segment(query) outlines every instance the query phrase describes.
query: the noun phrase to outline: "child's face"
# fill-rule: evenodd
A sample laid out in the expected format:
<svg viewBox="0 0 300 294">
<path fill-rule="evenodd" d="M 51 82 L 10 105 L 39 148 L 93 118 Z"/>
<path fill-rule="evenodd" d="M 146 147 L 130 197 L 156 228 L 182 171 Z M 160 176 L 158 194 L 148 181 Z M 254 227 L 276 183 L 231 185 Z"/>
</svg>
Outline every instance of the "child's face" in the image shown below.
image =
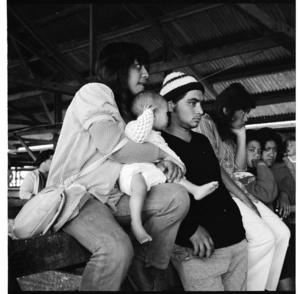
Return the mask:
<svg viewBox="0 0 300 294">
<path fill-rule="evenodd" d="M 253 160 L 255 160 L 260 159 L 261 155 L 261 146 L 259 142 L 255 140 L 248 142 L 246 147 L 247 157 L 247 166 L 249 167 L 253 167 L 252 159 Z"/>
<path fill-rule="evenodd" d="M 288 140 L 286 149 L 286 153 L 288 156 L 292 156 L 296 154 L 296 142 L 294 141 L 289 141 Z"/>
<path fill-rule="evenodd" d="M 167 101 L 161 101 L 157 106 L 154 111 L 154 118 L 153 129 L 157 131 L 158 131 L 162 130 L 166 128 L 168 124 L 168 114 L 167 116 L 168 108 Z"/>
<path fill-rule="evenodd" d="M 271 140 L 267 142 L 266 143 L 266 144 L 261 156 L 262 160 L 265 161 L 268 166 L 271 167 L 274 163 L 276 159 L 277 155 L 277 145 L 275 141 Z"/>
</svg>

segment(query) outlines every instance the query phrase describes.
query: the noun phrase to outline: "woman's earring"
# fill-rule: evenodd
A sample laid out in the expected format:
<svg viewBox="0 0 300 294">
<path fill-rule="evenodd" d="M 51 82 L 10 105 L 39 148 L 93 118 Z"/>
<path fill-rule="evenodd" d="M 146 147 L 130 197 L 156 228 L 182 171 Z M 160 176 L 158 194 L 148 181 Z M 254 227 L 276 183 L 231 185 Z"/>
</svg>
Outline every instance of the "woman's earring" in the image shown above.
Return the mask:
<svg viewBox="0 0 300 294">
<path fill-rule="evenodd" d="M 169 101 L 168 104 L 168 111 L 171 112 L 173 111 L 173 105 L 171 101 Z"/>
</svg>

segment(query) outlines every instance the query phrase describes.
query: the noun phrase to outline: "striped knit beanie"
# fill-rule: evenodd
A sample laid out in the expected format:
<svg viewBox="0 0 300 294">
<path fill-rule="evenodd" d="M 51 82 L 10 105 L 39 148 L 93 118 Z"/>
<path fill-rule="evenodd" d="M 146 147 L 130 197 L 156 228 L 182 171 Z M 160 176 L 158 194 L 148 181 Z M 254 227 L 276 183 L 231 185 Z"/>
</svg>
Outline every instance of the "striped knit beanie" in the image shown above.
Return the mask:
<svg viewBox="0 0 300 294">
<path fill-rule="evenodd" d="M 170 101 L 182 94 L 186 93 L 192 90 L 201 90 L 204 94 L 204 89 L 203 85 L 192 76 L 190 76 L 182 72 L 173 72 L 168 75 L 164 79 L 162 88 L 160 92 L 160 96 L 161 95 L 168 101 Z"/>
</svg>

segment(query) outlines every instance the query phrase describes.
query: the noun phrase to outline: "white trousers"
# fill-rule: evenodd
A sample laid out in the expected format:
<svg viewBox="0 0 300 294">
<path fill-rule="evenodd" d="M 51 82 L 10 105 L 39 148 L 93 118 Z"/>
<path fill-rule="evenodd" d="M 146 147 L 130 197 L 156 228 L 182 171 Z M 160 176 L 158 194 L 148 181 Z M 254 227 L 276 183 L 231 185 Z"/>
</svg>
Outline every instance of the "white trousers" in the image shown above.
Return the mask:
<svg viewBox="0 0 300 294">
<path fill-rule="evenodd" d="M 278 284 L 290 237 L 290 231 L 284 223 L 277 215 L 261 202 L 255 204 L 261 215 L 261 218 L 256 214 L 238 198 L 234 197 L 233 198 L 240 210 L 244 227 L 246 232 L 246 238 L 248 242 L 248 266 L 247 291 L 275 291 Z"/>
</svg>

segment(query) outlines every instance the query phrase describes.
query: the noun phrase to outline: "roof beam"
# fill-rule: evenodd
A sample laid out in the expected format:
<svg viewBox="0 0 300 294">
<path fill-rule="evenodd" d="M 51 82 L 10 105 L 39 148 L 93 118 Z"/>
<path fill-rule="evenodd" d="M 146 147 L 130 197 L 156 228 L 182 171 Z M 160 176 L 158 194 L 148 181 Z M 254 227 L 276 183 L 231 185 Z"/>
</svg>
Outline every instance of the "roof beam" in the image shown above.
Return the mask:
<svg viewBox="0 0 300 294">
<path fill-rule="evenodd" d="M 164 63 L 160 62 L 151 64 L 149 73 L 151 74 L 165 71 L 197 64 L 229 57 L 257 51 L 266 50 L 278 46 L 275 41 L 263 38 L 251 40 L 252 41 L 227 46 L 210 50 L 189 56 L 181 59 L 177 59 L 173 61 Z"/>
<path fill-rule="evenodd" d="M 28 153 L 33 160 L 35 161 L 36 159 L 35 155 L 34 155 L 30 149 L 23 140 L 20 136 L 16 135 L 16 137 L 24 148 L 25 148 Z"/>
<path fill-rule="evenodd" d="M 295 61 L 283 61 L 278 63 L 277 61 L 275 65 L 274 62 L 267 64 L 260 64 L 255 66 L 249 66 L 230 69 L 219 73 L 215 75 L 209 76 L 206 78 L 209 82 L 213 84 L 228 81 L 245 79 L 253 77 L 264 75 L 269 75 L 289 71 L 295 70 Z"/>
<path fill-rule="evenodd" d="M 9 34 L 9 38 L 13 45 L 13 46 L 15 49 L 18 55 L 20 60 L 21 60 L 22 65 L 27 74 L 28 77 L 32 79 L 34 79 L 34 77 L 28 65 L 23 56 L 15 39 L 10 35 Z"/>
<path fill-rule="evenodd" d="M 17 119 L 13 119 L 9 117 L 8 118 L 8 124 L 17 125 L 21 125 L 36 126 L 36 123 L 28 120 Z"/>
<path fill-rule="evenodd" d="M 75 4 L 77 5 L 73 5 L 70 7 L 61 11 L 57 11 L 56 13 L 42 18 L 34 22 L 34 25 L 37 26 L 41 26 L 46 25 L 50 23 L 54 22 L 67 17 L 78 13 L 89 8 L 90 6 L 90 4 Z"/>
<path fill-rule="evenodd" d="M 42 81 L 38 81 L 27 79 L 23 79 L 18 77 L 14 77 L 10 75 L 8 77 L 8 82 L 11 83 L 19 84 L 33 87 L 39 89 L 47 90 L 53 92 L 57 92 L 62 93 L 73 96 L 80 88 L 82 86 L 71 86 L 59 83 Z"/>
<path fill-rule="evenodd" d="M 67 62 L 65 57 L 63 57 L 59 51 L 56 48 L 49 40 L 46 36 L 33 25 L 31 23 L 24 14 L 22 14 L 14 5 L 14 9 L 12 6 L 8 6 L 9 11 L 14 15 L 16 19 L 18 19 L 21 23 L 32 35 L 32 36 L 36 38 L 36 40 L 40 42 L 43 46 L 63 68 L 64 68 L 77 80 L 82 84 L 85 84 L 86 82 L 80 75 L 73 67 L 72 65 Z"/>
<path fill-rule="evenodd" d="M 278 21 L 275 20 L 267 14 L 265 13 L 254 4 L 242 3 L 238 3 L 234 4 L 236 5 L 244 11 L 253 18 L 257 20 L 258 22 L 266 27 L 276 33 L 278 32 L 282 32 L 285 34 L 290 38 L 295 41 L 295 30 L 283 21 L 282 20 Z"/>
<path fill-rule="evenodd" d="M 39 59 L 49 66 L 55 73 L 57 69 L 57 65 L 51 60 L 46 55 L 46 54 L 38 52 L 31 44 L 28 40 L 21 39 L 20 37 L 12 28 L 8 27 L 8 32 L 9 36 L 13 38 L 28 50 L 32 53 L 38 57 L 34 59 L 37 60 Z M 31 62 L 32 60 L 33 59 L 29 59 L 28 62 Z M 8 69 L 10 68 L 10 65 L 9 64 Z"/>
<path fill-rule="evenodd" d="M 153 17 L 149 15 L 149 14 L 141 5 L 137 4 L 132 4 L 135 8 L 142 16 L 155 31 L 160 35 L 163 40 L 167 40 L 167 35 L 170 40 L 175 37 L 174 36 L 170 36 L 168 32 L 167 32 L 157 23 Z M 202 83 L 206 89 L 206 91 L 210 93 L 211 96 L 216 97 L 217 93 L 216 92 L 213 88 L 207 81 L 203 80 L 203 75 L 202 77 L 201 73 L 192 65 L 191 64 L 190 69 L 192 73 L 197 79 L 202 80 Z M 173 52 L 180 58 L 184 58 L 185 56 L 179 48 L 174 44 L 172 44 Z M 168 70 L 165 71 L 168 72 Z"/>
<path fill-rule="evenodd" d="M 37 130 L 37 128 L 31 129 L 28 128 L 20 130 L 13 130 L 8 133 L 8 137 L 16 136 L 17 134 L 21 136 L 30 135 L 43 134 L 58 133 L 58 130 L 54 127 L 50 129 L 41 129 Z"/>
<path fill-rule="evenodd" d="M 205 4 L 201 3 L 176 12 L 174 12 L 164 16 L 156 18 L 155 19 L 158 24 L 161 23 L 172 21 L 172 20 L 187 16 L 191 14 L 197 13 L 211 9 L 225 4 Z M 116 38 L 149 28 L 149 24 L 145 21 L 125 28 L 117 29 L 119 30 L 114 30 L 108 33 L 102 34 L 97 37 L 97 43 L 99 43 L 112 40 Z M 60 52 L 64 53 L 77 50 L 86 47 L 90 45 L 89 39 L 74 43 L 61 45 L 57 47 Z M 20 65 L 19 61 L 9 65 L 9 68 Z M 29 60 L 29 62 L 35 61 L 39 58 L 34 57 Z"/>
<path fill-rule="evenodd" d="M 18 113 L 27 118 L 34 123 L 38 125 L 39 124 L 43 124 L 38 120 L 31 114 L 29 114 L 22 110 L 18 108 L 11 105 L 8 105 L 8 108 L 13 110 Z"/>
<path fill-rule="evenodd" d="M 43 107 L 48 118 L 49 122 L 53 124 L 54 122 L 53 116 L 51 115 L 48 107 L 44 100 L 43 96 L 41 95 L 40 94 L 39 99 Z"/>
<path fill-rule="evenodd" d="M 236 3 L 235 6 L 241 12 L 253 21 L 260 26 L 265 28 L 272 33 L 272 38 L 277 41 L 279 45 L 285 48 L 290 52 L 295 53 L 295 30 L 282 20 L 276 20 L 271 17 L 260 9 L 254 4 L 242 3 Z"/>
</svg>

